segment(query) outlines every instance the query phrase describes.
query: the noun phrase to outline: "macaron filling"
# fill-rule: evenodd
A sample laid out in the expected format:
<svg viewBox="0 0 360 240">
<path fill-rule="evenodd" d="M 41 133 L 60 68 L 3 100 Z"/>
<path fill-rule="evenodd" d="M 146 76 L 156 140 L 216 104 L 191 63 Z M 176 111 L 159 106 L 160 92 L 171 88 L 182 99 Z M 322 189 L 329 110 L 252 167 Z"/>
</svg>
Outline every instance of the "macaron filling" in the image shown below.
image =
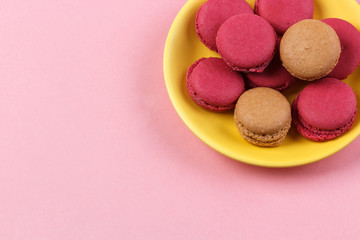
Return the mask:
<svg viewBox="0 0 360 240">
<path fill-rule="evenodd" d="M 292 85 L 295 83 L 295 79 L 292 80 L 288 82 L 286 82 L 280 85 L 275 86 L 269 85 L 265 86 L 263 85 L 259 85 L 251 81 L 247 81 L 247 84 L 251 87 L 253 88 L 258 87 L 269 87 L 274 89 L 278 91 L 283 91 L 287 89 Z"/>
<path fill-rule="evenodd" d="M 264 134 L 265 133 L 257 133 L 250 130 L 245 127 L 244 125 L 237 121 L 236 124 L 238 127 L 238 129 L 241 129 L 241 135 L 247 140 L 251 142 L 255 142 L 258 144 L 270 146 L 275 146 L 280 144 L 284 140 L 289 129 L 291 125 L 289 121 L 289 125 L 281 129 L 277 132 Z"/>
</svg>

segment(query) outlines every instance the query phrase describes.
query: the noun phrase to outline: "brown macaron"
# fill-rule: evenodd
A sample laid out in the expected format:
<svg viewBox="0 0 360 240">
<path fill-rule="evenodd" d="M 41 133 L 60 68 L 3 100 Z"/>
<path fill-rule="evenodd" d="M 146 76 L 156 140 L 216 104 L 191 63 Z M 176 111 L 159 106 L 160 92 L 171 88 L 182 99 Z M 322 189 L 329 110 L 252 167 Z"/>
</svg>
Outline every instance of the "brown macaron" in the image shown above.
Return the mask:
<svg viewBox="0 0 360 240">
<path fill-rule="evenodd" d="M 287 99 L 279 92 L 273 89 L 264 87 L 257 87 L 249 90 L 243 93 L 238 100 L 235 108 L 234 119 L 237 127 L 242 137 L 247 141 L 252 144 L 259 146 L 272 147 L 280 145 L 284 140 L 291 126 L 291 108 Z"/>
<path fill-rule="evenodd" d="M 298 22 L 290 27 L 284 34 L 280 43 L 280 56 L 283 66 L 294 76 L 302 80 L 311 81 L 322 78 L 331 72 L 338 62 L 341 51 L 341 47 L 339 38 L 334 30 L 328 25 L 319 20 L 311 19 L 307 19 Z"/>
</svg>

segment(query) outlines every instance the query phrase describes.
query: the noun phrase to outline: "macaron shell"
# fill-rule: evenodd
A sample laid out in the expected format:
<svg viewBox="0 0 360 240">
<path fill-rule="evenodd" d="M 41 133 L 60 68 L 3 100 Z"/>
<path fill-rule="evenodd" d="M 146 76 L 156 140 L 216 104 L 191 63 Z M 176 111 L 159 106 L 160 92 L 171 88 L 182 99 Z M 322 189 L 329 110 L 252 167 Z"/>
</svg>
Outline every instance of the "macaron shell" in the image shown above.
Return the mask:
<svg viewBox="0 0 360 240">
<path fill-rule="evenodd" d="M 201 58 L 189 67 L 187 74 L 187 89 L 192 99 L 200 106 L 208 110 L 215 111 L 226 111 L 234 108 L 236 101 L 245 89 L 243 77 L 240 73 L 234 71 L 224 63 L 221 58 L 215 58 Z"/>
<path fill-rule="evenodd" d="M 244 0 L 209 0 L 201 6 L 197 13 L 195 22 L 195 26 L 198 36 L 203 43 L 210 49 L 217 52 L 216 42 L 216 38 L 217 32 L 219 28 L 226 20 L 232 16 L 243 13 L 253 13 L 251 6 Z"/>
<path fill-rule="evenodd" d="M 283 35 L 288 28 L 300 20 L 309 19 L 313 19 L 314 5 L 313 0 L 255 0 L 255 13 L 261 16 L 267 20 L 274 28 L 278 34 Z"/>
<path fill-rule="evenodd" d="M 272 88 L 279 91 L 282 91 L 290 87 L 296 81 L 294 76 L 293 76 L 283 67 L 281 63 L 279 54 L 276 54 L 266 69 L 261 73 L 245 73 L 245 78 L 248 85 L 252 87 L 267 87 Z"/>
<path fill-rule="evenodd" d="M 339 59 L 341 51 L 340 41 L 335 31 L 328 25 L 319 20 L 307 19 L 308 20 L 303 20 L 293 25 L 286 31 L 281 40 L 280 45 L 280 56 L 283 66 L 294 76 L 303 80 L 312 81 L 323 77 L 329 74 L 335 67 Z"/>
<path fill-rule="evenodd" d="M 237 102 L 234 116 L 235 120 L 243 125 L 247 129 L 252 132 L 260 134 L 271 134 L 276 133 L 287 127 L 291 121 L 291 114 L 290 105 L 286 98 L 279 92 L 270 88 L 260 87 L 258 88 L 254 88 L 244 92 Z"/>
<path fill-rule="evenodd" d="M 329 18 L 321 20 L 329 25 L 334 29 L 338 36 L 340 40 L 341 46 L 342 51 L 338 62 L 334 69 L 329 73 L 328 77 L 333 77 L 341 80 L 345 79 L 352 73 L 353 73 L 360 63 L 360 34 L 358 30 L 350 23 L 344 20 L 336 18 Z"/>
<path fill-rule="evenodd" d="M 321 142 L 330 140 L 335 138 L 338 137 L 351 128 L 355 120 L 357 112 L 356 108 L 353 114 L 350 121 L 343 126 L 337 129 L 331 130 L 323 130 L 316 128 L 313 127 L 308 124 L 299 116 L 298 109 L 298 104 L 299 94 L 294 100 L 292 104 L 292 117 L 293 123 L 299 133 L 306 138 L 313 141 Z"/>
<path fill-rule="evenodd" d="M 240 14 L 235 16 L 234 16 L 225 21 L 219 29 L 216 40 L 218 51 L 226 63 L 235 70 L 247 72 L 262 72 L 270 62 L 275 52 L 276 39 L 277 37 L 275 31 L 266 20 L 254 14 Z"/>
<path fill-rule="evenodd" d="M 274 147 L 280 145 L 285 139 L 288 131 L 290 127 L 290 121 L 288 125 L 279 131 L 271 134 L 260 134 L 253 132 L 249 130 L 243 125 L 235 119 L 235 122 L 238 129 L 241 135 L 244 139 L 250 143 L 258 146 L 269 147 Z"/>
<path fill-rule="evenodd" d="M 332 78 L 324 78 L 308 85 L 302 90 L 299 96 L 297 107 L 299 114 L 304 122 L 315 128 L 323 130 L 334 130 L 342 127 L 352 120 L 353 114 L 356 110 L 357 103 L 355 94 L 351 87 L 339 80 Z"/>
</svg>

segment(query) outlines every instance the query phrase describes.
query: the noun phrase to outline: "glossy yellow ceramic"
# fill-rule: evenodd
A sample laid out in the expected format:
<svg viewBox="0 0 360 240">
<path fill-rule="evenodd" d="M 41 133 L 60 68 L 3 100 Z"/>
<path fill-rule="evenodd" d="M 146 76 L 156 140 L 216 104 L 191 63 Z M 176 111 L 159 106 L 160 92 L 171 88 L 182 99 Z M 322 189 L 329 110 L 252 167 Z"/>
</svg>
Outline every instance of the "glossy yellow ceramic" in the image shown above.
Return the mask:
<svg viewBox="0 0 360 240">
<path fill-rule="evenodd" d="M 237 130 L 233 120 L 233 112 L 221 113 L 214 113 L 202 109 L 193 102 L 186 91 L 186 73 L 189 66 L 198 59 L 202 57 L 219 56 L 214 52 L 210 51 L 198 40 L 194 26 L 194 22 L 197 10 L 207 0 L 189 0 L 181 10 L 174 21 L 168 35 L 164 53 L 164 68 L 165 80 L 169 96 L 177 112 L 186 125 L 204 142 L 214 149 L 231 158 L 251 164 L 270 167 L 285 167 L 302 165 L 322 159 L 340 150 L 356 138 L 360 132 L 360 113 L 357 117 L 352 129 L 336 139 L 323 143 L 309 141 L 297 133 L 293 126 L 282 145 L 274 148 L 265 148 L 252 145 L 243 140 Z M 360 7 L 355 0 L 314 0 L 315 8 L 314 18 L 319 19 L 334 17 L 345 19 L 351 23 L 360 30 Z M 360 66 L 345 82 L 349 84 L 356 93 L 359 104 L 360 100 Z M 284 93 L 287 98 L 291 102 L 299 91 L 305 86 L 305 82 L 301 82 Z M 255 0 L 249 0 L 250 5 L 253 6 Z"/>
</svg>

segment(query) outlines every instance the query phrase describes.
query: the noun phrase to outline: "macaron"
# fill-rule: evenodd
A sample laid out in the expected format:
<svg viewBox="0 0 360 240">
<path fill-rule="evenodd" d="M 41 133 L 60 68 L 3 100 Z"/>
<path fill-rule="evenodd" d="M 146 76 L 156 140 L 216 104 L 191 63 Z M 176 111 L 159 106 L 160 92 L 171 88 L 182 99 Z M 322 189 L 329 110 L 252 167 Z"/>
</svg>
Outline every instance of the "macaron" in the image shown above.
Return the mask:
<svg viewBox="0 0 360 240">
<path fill-rule="evenodd" d="M 313 0 L 255 0 L 255 13 L 266 19 L 274 28 L 279 35 L 283 35 L 288 28 L 297 22 L 301 20 L 308 19 L 312 19 L 314 11 L 314 5 Z"/>
<path fill-rule="evenodd" d="M 244 0 L 207 0 L 199 9 L 196 16 L 195 22 L 195 26 L 196 32 L 200 40 L 210 49 L 217 52 L 216 42 L 216 38 L 217 32 L 219 28 L 226 20 L 232 16 L 243 13 L 253 13 L 251 6 Z"/>
<path fill-rule="evenodd" d="M 293 122 L 298 132 L 306 138 L 313 141 L 327 141 L 336 138 L 351 128 L 354 122 L 357 112 L 357 102 L 355 94 L 351 87 L 345 83 L 335 78 L 324 78 L 322 79 L 308 84 L 296 97 L 292 104 L 292 114 Z"/>
<path fill-rule="evenodd" d="M 235 107 L 234 118 L 237 128 L 243 138 L 250 143 L 259 146 L 272 147 L 280 145 L 284 140 L 288 132 L 291 125 L 291 108 L 287 99 L 279 92 L 273 89 L 264 87 L 257 87 L 244 92 L 240 97 Z"/>
<path fill-rule="evenodd" d="M 268 67 L 261 73 L 245 73 L 245 81 L 247 85 L 253 88 L 256 87 L 268 87 L 279 91 L 283 91 L 290 87 L 296 81 L 294 76 L 293 76 L 283 67 L 281 63 L 279 54 L 276 54 L 273 58 Z"/>
<path fill-rule="evenodd" d="M 277 36 L 271 25 L 263 18 L 254 14 L 240 14 L 231 17 L 222 24 L 217 34 L 216 42 L 219 53 L 228 65 L 235 70 L 245 72 L 262 72 L 270 62 L 275 52 L 275 48 Z"/>
<path fill-rule="evenodd" d="M 302 80 L 311 81 L 322 78 L 330 73 L 334 68 L 338 62 L 341 51 L 341 47 L 339 38 L 333 28 L 327 24 L 319 20 L 307 19 L 298 22 L 293 25 L 286 31 L 281 40 L 280 45 L 280 56 L 283 66 L 294 76 Z"/>
<path fill-rule="evenodd" d="M 333 77 L 341 80 L 346 79 L 349 75 L 353 73 L 360 63 L 360 34 L 358 30 L 350 23 L 344 20 L 336 18 L 329 18 L 321 20 L 329 25 L 334 29 L 338 36 L 340 40 L 341 45 L 341 49 L 342 49 L 339 61 L 335 67 L 330 73 L 327 77 Z"/>
<path fill-rule="evenodd" d="M 190 66 L 187 72 L 186 79 L 187 90 L 190 96 L 196 104 L 205 109 L 210 111 L 219 112 L 227 111 L 233 109 L 238 98 L 245 90 L 243 77 L 241 73 L 234 71 L 220 58 L 211 57 L 209 58 L 202 58 L 200 59 Z"/>
</svg>

